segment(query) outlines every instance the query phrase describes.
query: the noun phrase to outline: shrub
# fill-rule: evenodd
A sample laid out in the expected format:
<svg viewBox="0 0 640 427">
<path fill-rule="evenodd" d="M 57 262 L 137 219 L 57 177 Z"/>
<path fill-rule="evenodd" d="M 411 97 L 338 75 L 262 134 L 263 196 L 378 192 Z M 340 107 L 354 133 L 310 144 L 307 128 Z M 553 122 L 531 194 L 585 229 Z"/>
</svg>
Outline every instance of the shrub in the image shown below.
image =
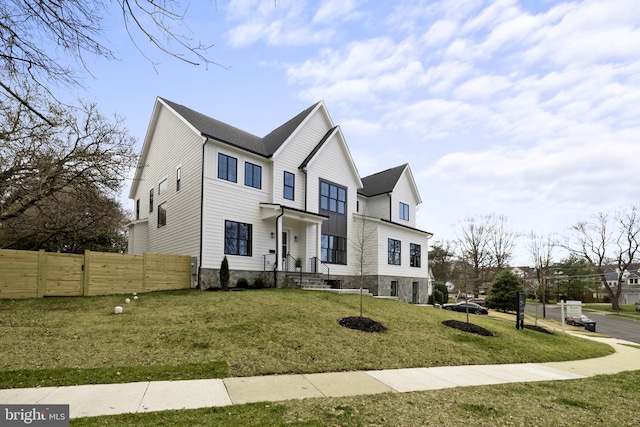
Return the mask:
<svg viewBox="0 0 640 427">
<path fill-rule="evenodd" d="M 237 280 L 236 287 L 241 288 L 248 289 L 249 287 L 249 282 L 246 278 L 242 277 Z"/>
<path fill-rule="evenodd" d="M 428 299 L 429 304 L 435 305 L 436 304 L 443 304 L 445 301 L 443 293 L 438 289 L 435 289 L 432 294 L 432 295 L 429 296 L 429 301 Z"/>
<path fill-rule="evenodd" d="M 261 277 L 257 277 L 254 279 L 253 286 L 256 289 L 261 289 L 265 287 L 265 282 L 263 278 Z"/>
<path fill-rule="evenodd" d="M 441 283 L 437 283 L 435 286 L 435 290 L 440 292 L 442 295 L 442 299 L 439 303 L 444 303 L 448 302 L 449 296 L 448 287 L 447 289 L 446 285 Z"/>
<path fill-rule="evenodd" d="M 493 281 L 491 295 L 487 300 L 487 308 L 505 311 L 517 311 L 518 305 L 518 300 L 517 298 L 518 292 L 523 290 L 523 287 L 519 278 L 510 270 L 506 269 L 498 273 Z"/>
<path fill-rule="evenodd" d="M 230 278 L 228 261 L 226 257 L 227 256 L 225 256 L 222 261 L 220 270 L 219 274 L 220 278 L 220 282 L 222 290 L 228 290 L 229 284 L 229 276 Z"/>
</svg>

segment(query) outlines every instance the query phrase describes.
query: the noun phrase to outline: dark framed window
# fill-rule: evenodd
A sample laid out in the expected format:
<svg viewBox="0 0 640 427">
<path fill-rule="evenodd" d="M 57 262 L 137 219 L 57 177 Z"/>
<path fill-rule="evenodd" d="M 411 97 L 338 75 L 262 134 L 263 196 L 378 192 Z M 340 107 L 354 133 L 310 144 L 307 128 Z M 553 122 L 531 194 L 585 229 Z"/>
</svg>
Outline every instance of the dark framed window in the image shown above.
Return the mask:
<svg viewBox="0 0 640 427">
<path fill-rule="evenodd" d="M 399 207 L 399 216 L 401 220 L 404 220 L 409 221 L 409 205 L 402 202 L 400 202 Z"/>
<path fill-rule="evenodd" d="M 237 159 L 233 157 L 220 153 L 218 155 L 218 178 L 221 179 L 233 182 L 237 182 Z"/>
<path fill-rule="evenodd" d="M 262 167 L 245 161 L 245 180 L 244 182 L 245 186 L 249 186 L 254 188 L 261 189 L 261 173 Z"/>
<path fill-rule="evenodd" d="M 346 242 L 346 238 L 342 237 L 322 234 L 321 239 L 321 258 L 323 262 L 346 265 L 347 261 Z"/>
<path fill-rule="evenodd" d="M 158 195 L 160 195 L 167 191 L 167 180 L 166 178 L 159 182 L 158 189 Z"/>
<path fill-rule="evenodd" d="M 285 199 L 294 200 L 295 188 L 295 174 L 285 171 L 284 174 L 284 181 L 283 196 Z"/>
<path fill-rule="evenodd" d="M 229 255 L 252 256 L 252 225 L 233 221 L 225 220 L 225 242 L 224 253 Z"/>
<path fill-rule="evenodd" d="M 135 219 L 138 220 L 140 219 L 140 199 L 137 199 L 136 202 L 136 206 Z"/>
<path fill-rule="evenodd" d="M 158 228 L 165 226 L 167 222 L 166 213 L 166 202 L 164 202 L 158 205 L 158 214 L 157 224 Z"/>
<path fill-rule="evenodd" d="M 421 245 L 412 243 L 410 243 L 410 266 L 413 267 L 421 267 Z"/>
<path fill-rule="evenodd" d="M 176 170 L 176 191 L 180 191 L 181 185 L 181 167 L 178 167 Z"/>
<path fill-rule="evenodd" d="M 154 204 L 154 191 L 153 187 L 150 191 L 149 198 L 149 211 L 150 213 L 153 212 Z"/>
<path fill-rule="evenodd" d="M 401 241 L 389 238 L 388 241 L 388 264 L 395 265 L 401 265 Z"/>
<path fill-rule="evenodd" d="M 346 214 L 346 188 L 322 181 L 320 183 L 320 209 L 342 214 Z"/>
</svg>

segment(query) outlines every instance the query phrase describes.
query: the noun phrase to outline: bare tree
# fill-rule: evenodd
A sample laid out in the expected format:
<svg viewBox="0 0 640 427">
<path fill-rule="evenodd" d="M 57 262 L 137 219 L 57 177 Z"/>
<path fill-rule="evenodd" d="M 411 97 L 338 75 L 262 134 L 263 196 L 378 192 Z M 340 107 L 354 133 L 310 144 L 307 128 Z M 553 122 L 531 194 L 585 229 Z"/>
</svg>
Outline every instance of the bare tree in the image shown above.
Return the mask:
<svg viewBox="0 0 640 427">
<path fill-rule="evenodd" d="M 117 54 L 105 44 L 103 18 L 112 12 L 111 7 L 115 2 L 107 0 L 4 0 L 0 4 L 0 88 L 45 120 L 45 112 L 38 109 L 20 90 L 23 83 L 44 88 L 51 94 L 51 85 L 67 87 L 81 87 L 78 71 L 89 71 L 85 57 L 93 55 L 115 60 Z M 214 63 L 205 56 L 209 47 L 184 35 L 190 31 L 183 21 L 187 6 L 183 6 L 176 0 L 117 0 L 118 8 L 131 39 L 143 56 L 149 59 L 140 45 L 135 42 L 136 35 L 140 35 L 153 46 L 168 55 L 194 65 Z M 76 66 L 68 65 L 75 60 Z M 178 46 L 175 50 L 169 46 Z M 68 56 L 59 56 L 60 52 Z"/>
<path fill-rule="evenodd" d="M 492 226 L 492 221 L 491 216 L 483 216 L 479 217 L 467 217 L 460 223 L 457 235 L 459 255 L 460 259 L 471 267 L 472 273 L 472 290 L 475 296 L 479 296 L 479 291 L 481 286 L 484 281 L 486 271 L 491 265 L 490 241 Z"/>
<path fill-rule="evenodd" d="M 488 223 L 490 227 L 488 247 L 492 264 L 498 271 L 508 266 L 509 262 L 512 258 L 516 243 L 520 233 L 506 229 L 505 226 L 507 219 L 504 215 L 490 215 L 488 218 Z"/>
<path fill-rule="evenodd" d="M 448 281 L 452 281 L 455 273 L 455 247 L 453 243 L 448 241 L 438 241 L 431 245 L 428 256 L 430 267 L 436 281 L 440 281 L 445 285 Z"/>
<path fill-rule="evenodd" d="M 550 269 L 552 262 L 552 254 L 553 246 L 551 236 L 550 234 L 544 236 L 533 231 L 531 231 L 529 235 L 528 250 L 534 265 L 540 298 L 542 302 L 543 312 L 543 317 L 546 317 L 546 278 L 549 274 Z"/>
<path fill-rule="evenodd" d="M 114 195 L 119 191 L 126 175 L 135 164 L 136 156 L 134 145 L 136 140 L 129 135 L 120 118 L 114 117 L 113 121 L 107 120 L 98 110 L 94 104 L 83 104 L 77 109 L 62 107 L 31 91 L 26 91 L 29 102 L 42 107 L 41 111 L 46 111 L 46 121 L 42 119 L 23 103 L 9 97 L 0 103 L 0 228 L 7 221 L 21 216 L 28 210 L 65 189 L 76 188 L 96 188 L 101 194 Z"/>
<path fill-rule="evenodd" d="M 611 300 L 612 309 L 616 310 L 620 309 L 619 302 L 625 273 L 631 264 L 638 261 L 640 246 L 640 214 L 636 206 L 632 206 L 626 211 L 617 212 L 612 216 L 604 213 L 600 213 L 594 216 L 591 222 L 580 222 L 571 228 L 571 234 L 562 246 L 574 254 L 583 258 L 599 273 L 601 283 Z M 605 271 L 608 267 L 616 269 L 617 275 L 616 285 L 610 285 L 605 276 Z"/>
<path fill-rule="evenodd" d="M 367 216 L 365 211 L 363 215 L 354 214 L 353 219 L 356 223 L 354 239 L 349 240 L 356 260 L 354 267 L 356 269 L 355 273 L 358 278 L 358 284 L 361 289 L 366 289 L 366 276 L 375 273 L 371 271 L 376 264 L 374 253 L 370 249 L 376 245 L 376 238 L 374 225 L 370 222 L 376 220 Z M 362 308 L 362 293 L 360 296 L 360 317 L 363 317 Z"/>
</svg>

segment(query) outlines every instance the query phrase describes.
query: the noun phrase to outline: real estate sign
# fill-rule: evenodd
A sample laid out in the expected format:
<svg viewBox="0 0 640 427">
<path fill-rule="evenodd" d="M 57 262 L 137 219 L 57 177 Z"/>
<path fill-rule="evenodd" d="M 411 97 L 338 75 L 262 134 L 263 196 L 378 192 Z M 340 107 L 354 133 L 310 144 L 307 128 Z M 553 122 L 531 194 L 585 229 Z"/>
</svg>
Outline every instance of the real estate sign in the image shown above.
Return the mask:
<svg viewBox="0 0 640 427">
<path fill-rule="evenodd" d="M 566 304 L 566 317 L 574 318 L 578 318 L 582 315 L 581 311 L 582 303 L 581 301 L 567 301 Z"/>
</svg>

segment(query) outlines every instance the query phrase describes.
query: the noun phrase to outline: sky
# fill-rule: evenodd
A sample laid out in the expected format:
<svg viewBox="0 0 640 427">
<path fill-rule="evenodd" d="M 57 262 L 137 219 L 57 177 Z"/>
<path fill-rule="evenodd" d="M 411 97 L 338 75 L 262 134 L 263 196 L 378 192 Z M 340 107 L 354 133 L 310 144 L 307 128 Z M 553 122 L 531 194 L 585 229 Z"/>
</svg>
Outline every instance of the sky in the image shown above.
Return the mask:
<svg viewBox="0 0 640 427">
<path fill-rule="evenodd" d="M 206 56 L 216 64 L 195 66 L 165 55 L 152 47 L 145 38 L 133 32 L 134 45 L 117 11 L 108 15 L 105 25 L 108 46 L 115 50 L 119 60 L 85 59 L 90 74 L 83 81 L 84 88 L 68 95 L 96 102 L 104 114 L 118 113 L 142 146 L 156 96 L 161 96 L 261 137 L 318 101 L 324 101 L 335 125 L 340 125 L 361 177 L 409 162 L 422 200 L 417 213 L 417 227 L 435 234 L 432 241 L 455 241 L 464 218 L 490 214 L 505 215 L 507 228 L 522 234 L 513 260 L 516 265 L 530 265 L 527 233 L 567 235 L 569 227 L 596 214 L 628 208 L 640 200 L 640 10 L 635 0 L 552 1 L 534 0 L 379 1 L 375 0 L 192 0 L 177 31 L 210 46 Z M 128 183 L 121 198 L 128 197 Z"/>
</svg>

